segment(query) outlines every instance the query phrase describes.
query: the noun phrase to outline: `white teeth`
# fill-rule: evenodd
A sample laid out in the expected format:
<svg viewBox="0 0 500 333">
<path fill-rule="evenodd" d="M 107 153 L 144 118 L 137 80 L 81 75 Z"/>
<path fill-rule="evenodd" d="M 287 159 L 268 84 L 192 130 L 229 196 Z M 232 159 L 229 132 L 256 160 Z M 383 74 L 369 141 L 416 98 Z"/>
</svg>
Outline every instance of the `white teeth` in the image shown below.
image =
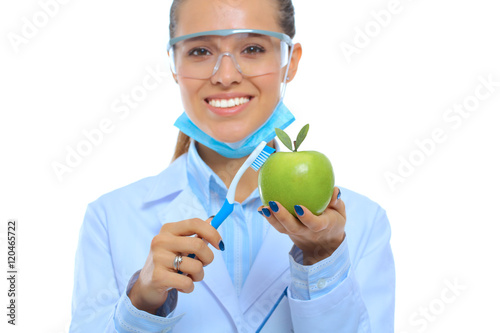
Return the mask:
<svg viewBox="0 0 500 333">
<path fill-rule="evenodd" d="M 209 100 L 209 104 L 212 106 L 220 108 L 225 108 L 232 107 L 246 103 L 250 101 L 250 98 L 246 97 L 239 97 L 241 98 L 223 99 L 213 99 Z"/>
</svg>

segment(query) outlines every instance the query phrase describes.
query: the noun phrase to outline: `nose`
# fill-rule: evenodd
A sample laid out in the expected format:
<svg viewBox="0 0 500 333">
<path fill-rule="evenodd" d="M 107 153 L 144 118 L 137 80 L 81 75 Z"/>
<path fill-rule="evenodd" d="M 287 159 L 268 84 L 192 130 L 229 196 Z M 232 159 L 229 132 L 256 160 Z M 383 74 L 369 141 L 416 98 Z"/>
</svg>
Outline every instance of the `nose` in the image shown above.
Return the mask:
<svg viewBox="0 0 500 333">
<path fill-rule="evenodd" d="M 211 78 L 210 78 L 213 84 L 219 83 L 225 86 L 229 86 L 233 83 L 241 82 L 243 76 L 240 68 L 234 56 L 230 52 L 220 54 L 216 64 L 215 64 L 213 73 Z"/>
</svg>

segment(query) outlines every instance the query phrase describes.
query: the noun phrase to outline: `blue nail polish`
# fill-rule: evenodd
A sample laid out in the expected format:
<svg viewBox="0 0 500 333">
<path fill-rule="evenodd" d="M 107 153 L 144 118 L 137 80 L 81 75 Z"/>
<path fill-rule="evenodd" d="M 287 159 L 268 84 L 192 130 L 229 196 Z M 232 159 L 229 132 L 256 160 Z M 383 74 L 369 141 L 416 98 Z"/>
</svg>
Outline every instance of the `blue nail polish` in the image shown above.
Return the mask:
<svg viewBox="0 0 500 333">
<path fill-rule="evenodd" d="M 341 197 L 341 193 L 340 188 L 337 196 L 337 200 L 339 200 Z"/>
<path fill-rule="evenodd" d="M 263 208 L 262 211 L 266 217 L 270 217 L 271 215 L 271 213 L 268 208 Z"/>
<path fill-rule="evenodd" d="M 258 209 L 258 213 L 261 215 L 263 215 L 263 212 L 259 210 Z"/>
<path fill-rule="evenodd" d="M 277 211 L 278 213 L 279 208 L 277 204 L 275 203 L 277 202 L 271 201 L 270 200 L 269 205 L 272 211 L 276 213 Z"/>
<path fill-rule="evenodd" d="M 225 250 L 225 246 L 222 240 L 219 242 L 219 247 L 221 251 L 224 251 Z"/>
<path fill-rule="evenodd" d="M 294 206 L 295 212 L 296 212 L 298 216 L 300 216 L 304 215 L 304 211 L 301 206 L 297 205 Z"/>
</svg>

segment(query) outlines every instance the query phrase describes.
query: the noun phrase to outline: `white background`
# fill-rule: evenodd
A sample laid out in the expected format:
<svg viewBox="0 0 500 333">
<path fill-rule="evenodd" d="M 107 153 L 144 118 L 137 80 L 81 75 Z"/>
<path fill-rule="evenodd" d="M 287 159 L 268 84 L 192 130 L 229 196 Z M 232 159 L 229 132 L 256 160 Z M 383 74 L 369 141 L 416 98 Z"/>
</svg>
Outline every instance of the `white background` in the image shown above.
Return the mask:
<svg viewBox="0 0 500 333">
<path fill-rule="evenodd" d="M 297 27 L 296 42 L 302 42 L 304 52 L 297 78 L 289 85 L 285 101 L 298 120 L 287 130 L 293 137 L 306 122 L 312 127 L 303 148 L 321 151 L 332 159 L 338 184 L 361 193 L 380 203 L 387 211 L 393 230 L 392 243 L 397 270 L 396 332 L 491 332 L 500 330 L 498 319 L 500 297 L 498 259 L 499 201 L 500 85 L 456 127 L 442 119 L 449 108 L 473 98 L 481 76 L 500 82 L 499 6 L 495 0 L 400 0 L 399 11 L 378 31 L 372 13 L 388 8 L 390 1 L 316 1 L 295 0 Z M 44 23 L 40 1 L 2 1 L 0 8 L 1 49 L 0 76 L 0 169 L 1 268 L 6 271 L 6 223 L 9 218 L 18 218 L 18 325 L 14 328 L 6 324 L 7 287 L 5 278 L 0 277 L 0 330 L 10 332 L 66 332 L 70 319 L 73 265 L 78 233 L 87 204 L 107 192 L 163 170 L 170 162 L 177 133 L 172 123 L 182 110 L 177 86 L 169 76 L 123 119 L 112 111 L 112 104 L 141 85 L 148 68 L 168 71 L 165 47 L 168 37 L 168 16 L 170 1 L 147 0 L 139 1 L 67 1 Z M 65 163 L 68 146 L 74 149 L 86 139 L 82 132 L 94 129 L 107 117 L 115 126 L 88 155 L 59 181 L 52 167 L 53 162 Z M 384 175 L 389 171 L 397 175 L 401 157 L 421 163 L 391 189 Z M 415 141 L 430 139 L 435 129 L 442 129 L 446 138 L 421 160 Z M 36 18 L 43 27 L 15 48 L 7 36 L 22 35 L 23 26 Z M 356 45 L 360 46 L 357 53 L 348 58 L 341 52 L 341 43 Z M 371 28 L 368 45 L 360 45 L 359 29 Z M 459 290 L 449 290 L 449 283 L 461 285 Z M 418 313 L 430 308 L 427 319 Z"/>
</svg>

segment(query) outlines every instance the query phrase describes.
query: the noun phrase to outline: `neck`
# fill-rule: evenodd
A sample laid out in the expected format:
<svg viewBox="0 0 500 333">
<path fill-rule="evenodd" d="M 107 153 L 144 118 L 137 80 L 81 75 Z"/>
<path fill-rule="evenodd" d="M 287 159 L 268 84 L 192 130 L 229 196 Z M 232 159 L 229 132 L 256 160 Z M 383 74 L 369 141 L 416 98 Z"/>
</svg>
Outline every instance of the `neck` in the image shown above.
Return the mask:
<svg viewBox="0 0 500 333">
<path fill-rule="evenodd" d="M 225 157 L 196 141 L 196 147 L 201 158 L 220 178 L 228 189 L 237 172 L 246 160 L 248 156 L 235 159 Z M 248 168 L 243 175 L 237 185 L 235 197 L 235 201 L 242 202 L 258 187 L 258 172 L 255 172 L 252 168 Z M 274 141 L 271 141 L 269 145 L 274 147 Z"/>
</svg>

